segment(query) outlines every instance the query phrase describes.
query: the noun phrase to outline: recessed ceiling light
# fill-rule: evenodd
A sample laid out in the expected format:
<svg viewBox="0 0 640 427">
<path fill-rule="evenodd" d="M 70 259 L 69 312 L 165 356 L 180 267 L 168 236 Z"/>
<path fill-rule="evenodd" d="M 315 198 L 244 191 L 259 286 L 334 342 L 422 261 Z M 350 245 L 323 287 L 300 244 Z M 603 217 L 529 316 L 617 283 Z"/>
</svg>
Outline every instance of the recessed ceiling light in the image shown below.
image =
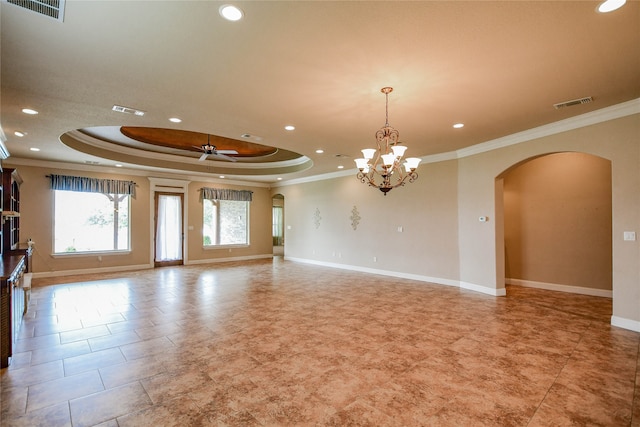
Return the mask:
<svg viewBox="0 0 640 427">
<path fill-rule="evenodd" d="M 23 108 L 22 111 L 23 113 L 31 115 L 35 115 L 38 114 L 38 111 L 31 109 L 27 108 Z"/>
<path fill-rule="evenodd" d="M 219 178 L 223 179 L 226 177 L 224 175 L 220 175 Z"/>
<path fill-rule="evenodd" d="M 235 6 L 226 4 L 220 7 L 219 10 L 220 15 L 225 19 L 231 21 L 237 21 L 243 18 L 243 14 L 242 10 Z"/>
<path fill-rule="evenodd" d="M 115 164 L 115 167 L 121 167 L 124 165 L 120 164 Z"/>
<path fill-rule="evenodd" d="M 462 123 L 457 123 L 453 125 L 453 128 L 460 129 L 458 128 L 463 128 L 464 126 L 464 124 Z"/>
<path fill-rule="evenodd" d="M 30 148 L 30 152 L 31 151 L 37 152 L 41 150 L 40 149 L 35 147 Z"/>
<path fill-rule="evenodd" d="M 286 129 L 284 130 L 291 131 L 295 130 L 295 126 L 291 125 L 286 125 L 284 128 Z"/>
<path fill-rule="evenodd" d="M 318 149 L 315 151 L 317 154 L 321 154 L 324 153 L 324 150 L 320 149 Z"/>
<path fill-rule="evenodd" d="M 598 6 L 597 11 L 601 13 L 606 13 L 611 12 L 618 9 L 623 6 L 626 2 L 626 0 L 607 0 L 603 2 Z"/>
<path fill-rule="evenodd" d="M 282 180 L 282 177 L 278 177 L 277 179 L 278 181 Z"/>
<path fill-rule="evenodd" d="M 173 118 L 169 118 L 169 122 L 170 121 L 174 123 L 179 123 L 183 121 L 181 119 L 176 117 L 171 117 Z"/>
<path fill-rule="evenodd" d="M 15 136 L 19 137 L 23 137 L 27 134 L 26 133 L 18 131 L 15 131 L 14 134 Z"/>
<path fill-rule="evenodd" d="M 345 168 L 344 167 L 343 165 L 340 165 L 336 168 L 341 169 Z"/>
</svg>

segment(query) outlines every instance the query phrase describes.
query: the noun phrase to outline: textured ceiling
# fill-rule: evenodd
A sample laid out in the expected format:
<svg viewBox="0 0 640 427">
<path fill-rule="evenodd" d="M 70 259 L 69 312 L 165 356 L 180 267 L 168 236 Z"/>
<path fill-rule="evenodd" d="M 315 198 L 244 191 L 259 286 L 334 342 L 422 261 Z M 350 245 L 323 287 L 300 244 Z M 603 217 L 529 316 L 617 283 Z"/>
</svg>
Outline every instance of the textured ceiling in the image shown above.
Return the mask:
<svg viewBox="0 0 640 427">
<path fill-rule="evenodd" d="M 66 1 L 64 23 L 1 2 L 1 123 L 12 159 L 44 160 L 83 164 L 91 161 L 109 167 L 118 161 L 128 167 L 229 175 L 266 183 L 338 171 L 338 165 L 352 170 L 360 149 L 375 145 L 374 134 L 384 123 L 384 86 L 395 87 L 389 99 L 389 124 L 398 129 L 411 157 L 449 152 L 640 97 L 640 2 L 632 1 L 609 15 L 595 12 L 598 2 L 586 1 L 307 2 L 239 1 L 245 19 L 228 23 L 218 15 L 219 2 L 205 1 Z M 266 167 L 215 161 L 198 162 L 193 153 L 155 153 L 108 142 L 121 126 L 179 129 L 240 140 L 248 133 L 250 141 L 301 155 Z M 555 103 L 592 95 L 592 103 L 554 110 Z M 143 117 L 113 112 L 113 104 L 145 110 Z M 41 113 L 30 117 L 19 111 L 27 106 Z M 14 137 L 14 130 L 28 133 L 24 138 Z M 168 121 L 170 116 L 183 119 L 178 125 Z M 451 128 L 458 121 L 466 124 L 461 130 Z M 297 127 L 294 131 L 283 130 L 288 123 Z M 158 164 L 146 164 L 142 159 L 158 160 Z"/>
</svg>

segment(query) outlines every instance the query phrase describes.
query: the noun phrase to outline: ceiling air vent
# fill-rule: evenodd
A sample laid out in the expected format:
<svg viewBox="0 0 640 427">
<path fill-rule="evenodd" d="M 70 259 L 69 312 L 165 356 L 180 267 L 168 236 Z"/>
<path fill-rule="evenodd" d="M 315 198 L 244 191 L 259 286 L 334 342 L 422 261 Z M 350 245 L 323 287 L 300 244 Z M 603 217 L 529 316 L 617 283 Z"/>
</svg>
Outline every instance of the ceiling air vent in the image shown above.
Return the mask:
<svg viewBox="0 0 640 427">
<path fill-rule="evenodd" d="M 144 116 L 145 112 L 144 111 L 128 107 L 115 105 L 112 108 L 113 111 L 128 114 L 132 114 L 138 116 Z"/>
<path fill-rule="evenodd" d="M 593 97 L 584 97 L 586 98 L 582 98 L 563 102 L 559 103 L 553 105 L 555 109 L 559 109 L 572 106 L 589 103 L 593 101 Z"/>
<path fill-rule="evenodd" d="M 18 6 L 34 12 L 57 20 L 63 23 L 64 17 L 64 12 L 65 0 L 2 0 L 4 2 Z"/>
</svg>

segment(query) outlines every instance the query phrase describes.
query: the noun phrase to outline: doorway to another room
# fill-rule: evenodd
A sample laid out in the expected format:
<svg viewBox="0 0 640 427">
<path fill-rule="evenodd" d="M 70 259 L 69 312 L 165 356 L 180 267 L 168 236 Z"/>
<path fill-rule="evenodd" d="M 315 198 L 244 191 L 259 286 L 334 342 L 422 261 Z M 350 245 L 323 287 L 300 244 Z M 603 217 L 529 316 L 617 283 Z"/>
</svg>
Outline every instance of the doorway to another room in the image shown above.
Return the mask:
<svg viewBox="0 0 640 427">
<path fill-rule="evenodd" d="M 183 194 L 176 194 L 155 192 L 155 220 L 154 255 L 154 266 L 158 267 L 176 265 L 181 265 L 184 263 L 183 256 L 183 247 L 184 243 L 183 228 Z"/>
<path fill-rule="evenodd" d="M 273 249 L 273 256 L 284 256 L 284 196 L 281 194 L 275 194 L 272 199 L 272 227 Z"/>
<path fill-rule="evenodd" d="M 506 284 L 601 297 L 612 299 L 612 186 L 611 161 L 590 154 L 573 152 L 559 152 L 528 159 L 503 172 L 497 179 L 498 198 L 503 215 L 503 223 L 496 226 L 503 228 L 505 279 Z"/>
</svg>

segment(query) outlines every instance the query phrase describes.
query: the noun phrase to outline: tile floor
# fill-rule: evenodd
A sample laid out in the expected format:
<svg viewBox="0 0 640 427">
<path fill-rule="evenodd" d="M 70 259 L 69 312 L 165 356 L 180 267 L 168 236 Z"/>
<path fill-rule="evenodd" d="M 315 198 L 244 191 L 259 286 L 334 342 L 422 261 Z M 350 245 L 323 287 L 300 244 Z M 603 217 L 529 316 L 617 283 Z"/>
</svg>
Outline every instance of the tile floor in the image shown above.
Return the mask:
<svg viewBox="0 0 640 427">
<path fill-rule="evenodd" d="M 13 364 L 0 372 L 1 426 L 248 426 L 346 425 L 398 426 L 567 426 L 571 425 L 640 426 L 640 334 L 610 326 L 611 300 L 509 286 L 506 298 L 496 298 L 456 288 L 295 263 L 276 259 L 193 267 L 170 267 L 130 273 L 34 280 L 32 303 L 22 327 Z"/>
</svg>

